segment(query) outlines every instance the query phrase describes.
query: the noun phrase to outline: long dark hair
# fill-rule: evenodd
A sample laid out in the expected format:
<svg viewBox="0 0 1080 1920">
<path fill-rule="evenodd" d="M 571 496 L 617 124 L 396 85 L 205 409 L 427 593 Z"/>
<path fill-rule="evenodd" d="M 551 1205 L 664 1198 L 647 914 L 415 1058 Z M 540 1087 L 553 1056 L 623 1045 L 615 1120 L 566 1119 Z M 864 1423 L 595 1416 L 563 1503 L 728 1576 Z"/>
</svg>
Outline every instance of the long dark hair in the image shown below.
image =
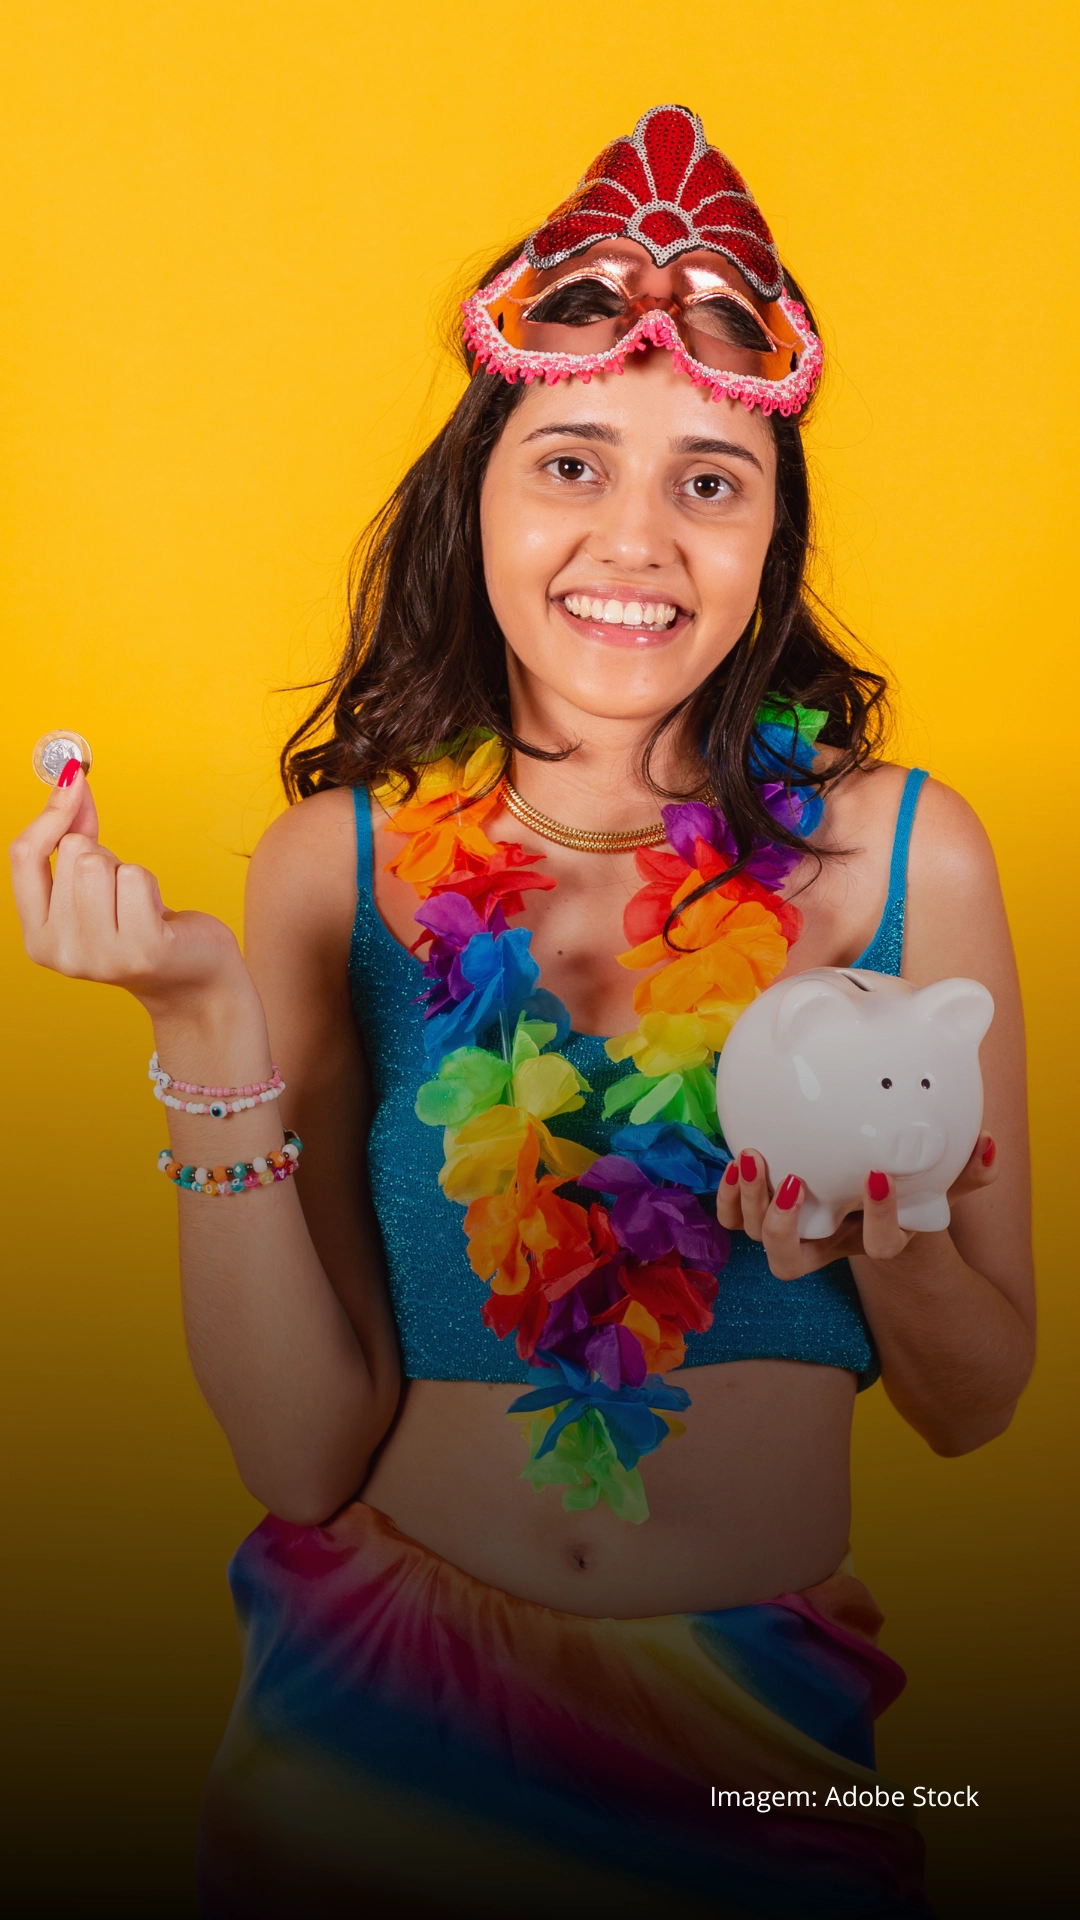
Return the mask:
<svg viewBox="0 0 1080 1920">
<path fill-rule="evenodd" d="M 393 773 L 414 790 L 418 765 L 442 745 L 479 727 L 489 729 L 517 754 L 557 761 L 573 751 L 543 750 L 515 735 L 511 725 L 505 642 L 486 593 L 480 530 L 480 493 L 490 455 L 524 388 L 470 367 L 471 379 L 451 417 L 406 474 L 358 544 L 350 572 L 348 637 L 340 665 L 280 756 L 282 776 L 290 801 L 326 788 L 376 784 Z M 652 778 L 650 764 L 660 738 L 673 725 L 702 748 L 706 779 L 733 830 L 741 864 L 760 837 L 800 847 L 766 812 L 749 775 L 755 713 L 768 693 L 828 712 L 820 740 L 838 751 L 815 781 L 823 789 L 869 758 L 882 737 L 886 680 L 850 658 L 847 631 L 829 618 L 804 579 L 811 538 L 810 491 L 799 423 L 775 413 L 769 417 L 776 448 L 776 523 L 762 572 L 757 614 L 734 648 L 693 694 L 659 723 L 642 751 L 642 772 L 658 796 L 675 799 Z M 477 284 L 483 287 L 518 256 L 518 246 L 488 268 Z M 806 305 L 796 283 L 786 276 L 789 293 Z"/>
</svg>

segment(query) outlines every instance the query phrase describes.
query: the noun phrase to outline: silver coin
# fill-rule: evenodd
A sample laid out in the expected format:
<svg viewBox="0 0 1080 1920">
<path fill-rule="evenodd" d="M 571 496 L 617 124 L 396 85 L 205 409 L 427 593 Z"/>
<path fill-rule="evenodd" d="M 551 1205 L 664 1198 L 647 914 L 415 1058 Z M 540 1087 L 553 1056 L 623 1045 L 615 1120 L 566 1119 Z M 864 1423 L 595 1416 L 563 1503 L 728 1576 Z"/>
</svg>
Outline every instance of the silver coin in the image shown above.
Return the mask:
<svg viewBox="0 0 1080 1920">
<path fill-rule="evenodd" d="M 89 772 L 93 758 L 91 748 L 83 736 L 71 729 L 59 729 L 48 733 L 37 742 L 32 755 L 33 768 L 39 779 L 51 786 L 55 785 L 64 766 L 72 759 L 79 761 L 84 774 Z"/>
</svg>

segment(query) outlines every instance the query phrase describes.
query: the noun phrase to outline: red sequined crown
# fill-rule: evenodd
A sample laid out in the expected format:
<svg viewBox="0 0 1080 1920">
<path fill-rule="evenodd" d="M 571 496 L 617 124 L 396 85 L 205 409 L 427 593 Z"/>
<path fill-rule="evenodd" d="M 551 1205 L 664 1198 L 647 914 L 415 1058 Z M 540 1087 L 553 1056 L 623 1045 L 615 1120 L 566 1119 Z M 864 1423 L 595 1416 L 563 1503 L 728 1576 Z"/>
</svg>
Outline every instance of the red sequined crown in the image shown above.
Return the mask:
<svg viewBox="0 0 1080 1920">
<path fill-rule="evenodd" d="M 629 138 L 620 138 L 604 150 L 587 171 L 578 188 L 526 242 L 526 255 L 534 268 L 552 267 L 603 239 L 629 238 L 645 247 L 658 267 L 692 249 L 707 248 L 725 255 L 764 299 L 778 299 L 783 283 L 777 251 L 769 229 L 740 173 L 719 150 L 707 144 L 701 120 L 684 107 L 664 104 L 645 112 Z"/>
</svg>

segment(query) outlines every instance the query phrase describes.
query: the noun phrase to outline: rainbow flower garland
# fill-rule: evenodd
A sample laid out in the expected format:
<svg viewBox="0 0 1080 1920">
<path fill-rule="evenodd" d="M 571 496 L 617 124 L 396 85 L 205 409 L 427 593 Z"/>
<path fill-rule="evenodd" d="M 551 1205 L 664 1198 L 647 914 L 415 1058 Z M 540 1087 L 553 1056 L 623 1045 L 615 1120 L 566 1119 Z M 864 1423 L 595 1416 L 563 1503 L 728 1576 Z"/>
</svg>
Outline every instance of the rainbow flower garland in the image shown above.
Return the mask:
<svg viewBox="0 0 1080 1920">
<path fill-rule="evenodd" d="M 627 1114 L 602 1157 L 553 1131 L 550 1122 L 581 1107 L 589 1085 L 561 1053 L 571 1022 L 562 1002 L 541 987 L 529 930 L 507 925 L 524 907 L 524 892 L 556 884 L 519 844 L 489 841 L 483 824 L 496 809 L 506 750 L 496 738 L 478 731 L 425 763 L 411 800 L 393 783 L 376 792 L 407 844 L 388 867 L 420 894 L 418 949 L 425 947 L 425 1045 L 432 1076 L 419 1090 L 415 1109 L 423 1123 L 444 1128 L 445 1163 L 438 1179 L 447 1198 L 464 1205 L 470 1264 L 491 1289 L 482 1316 L 500 1339 L 513 1335 L 535 1385 L 509 1409 L 526 1427 L 530 1453 L 523 1477 L 564 1488 L 564 1508 L 583 1509 L 602 1499 L 621 1517 L 640 1523 L 649 1514 L 637 1461 L 682 1427 L 689 1395 L 661 1378 L 685 1360 L 685 1335 L 708 1329 L 729 1239 L 715 1219 L 714 1193 L 730 1156 L 718 1133 L 714 1079 L 716 1056 L 739 1014 L 782 970 L 802 919 L 778 892 L 800 856 L 763 839 L 740 874 L 687 905 L 693 892 L 734 865 L 735 843 L 720 809 L 697 801 L 663 808 L 670 850 L 640 850 L 635 857 L 643 883 L 623 917 L 630 949 L 619 962 L 646 974 L 634 992 L 637 1029 L 606 1042 L 610 1058 L 635 1064 L 605 1095 L 604 1115 Z M 779 824 L 804 837 L 819 823 L 823 806 L 809 775 L 825 713 L 771 697 L 758 712 L 750 772 L 766 809 Z M 605 1197 L 585 1207 L 557 1191 L 569 1182 Z"/>
</svg>

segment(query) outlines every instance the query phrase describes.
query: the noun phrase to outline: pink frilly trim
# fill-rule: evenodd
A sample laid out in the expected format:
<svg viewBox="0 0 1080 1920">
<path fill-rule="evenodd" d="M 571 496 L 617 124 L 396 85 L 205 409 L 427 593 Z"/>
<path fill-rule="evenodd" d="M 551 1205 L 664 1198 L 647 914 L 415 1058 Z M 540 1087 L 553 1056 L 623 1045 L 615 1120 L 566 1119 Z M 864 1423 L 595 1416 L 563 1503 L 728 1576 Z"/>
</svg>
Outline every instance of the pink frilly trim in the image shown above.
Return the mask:
<svg viewBox="0 0 1080 1920">
<path fill-rule="evenodd" d="M 709 389 L 712 399 L 730 398 L 741 402 L 748 411 L 758 406 L 766 415 L 776 411 L 786 417 L 799 413 L 808 402 L 820 376 L 823 362 L 822 344 L 811 328 L 804 307 L 783 292 L 777 302 L 804 347 L 797 368 L 780 382 L 711 369 L 688 353 L 671 316 L 663 311 L 645 315 L 614 348 L 597 355 L 545 354 L 513 347 L 498 330 L 486 308 L 508 289 L 529 264 L 524 254 L 492 282 L 462 303 L 464 344 L 489 375 L 499 375 L 512 384 L 520 380 L 529 385 L 540 379 L 550 386 L 565 378 L 578 378 L 587 385 L 593 375 L 611 371 L 622 373 L 629 355 L 652 345 L 669 350 L 677 367 L 691 378 L 695 385 Z"/>
</svg>

